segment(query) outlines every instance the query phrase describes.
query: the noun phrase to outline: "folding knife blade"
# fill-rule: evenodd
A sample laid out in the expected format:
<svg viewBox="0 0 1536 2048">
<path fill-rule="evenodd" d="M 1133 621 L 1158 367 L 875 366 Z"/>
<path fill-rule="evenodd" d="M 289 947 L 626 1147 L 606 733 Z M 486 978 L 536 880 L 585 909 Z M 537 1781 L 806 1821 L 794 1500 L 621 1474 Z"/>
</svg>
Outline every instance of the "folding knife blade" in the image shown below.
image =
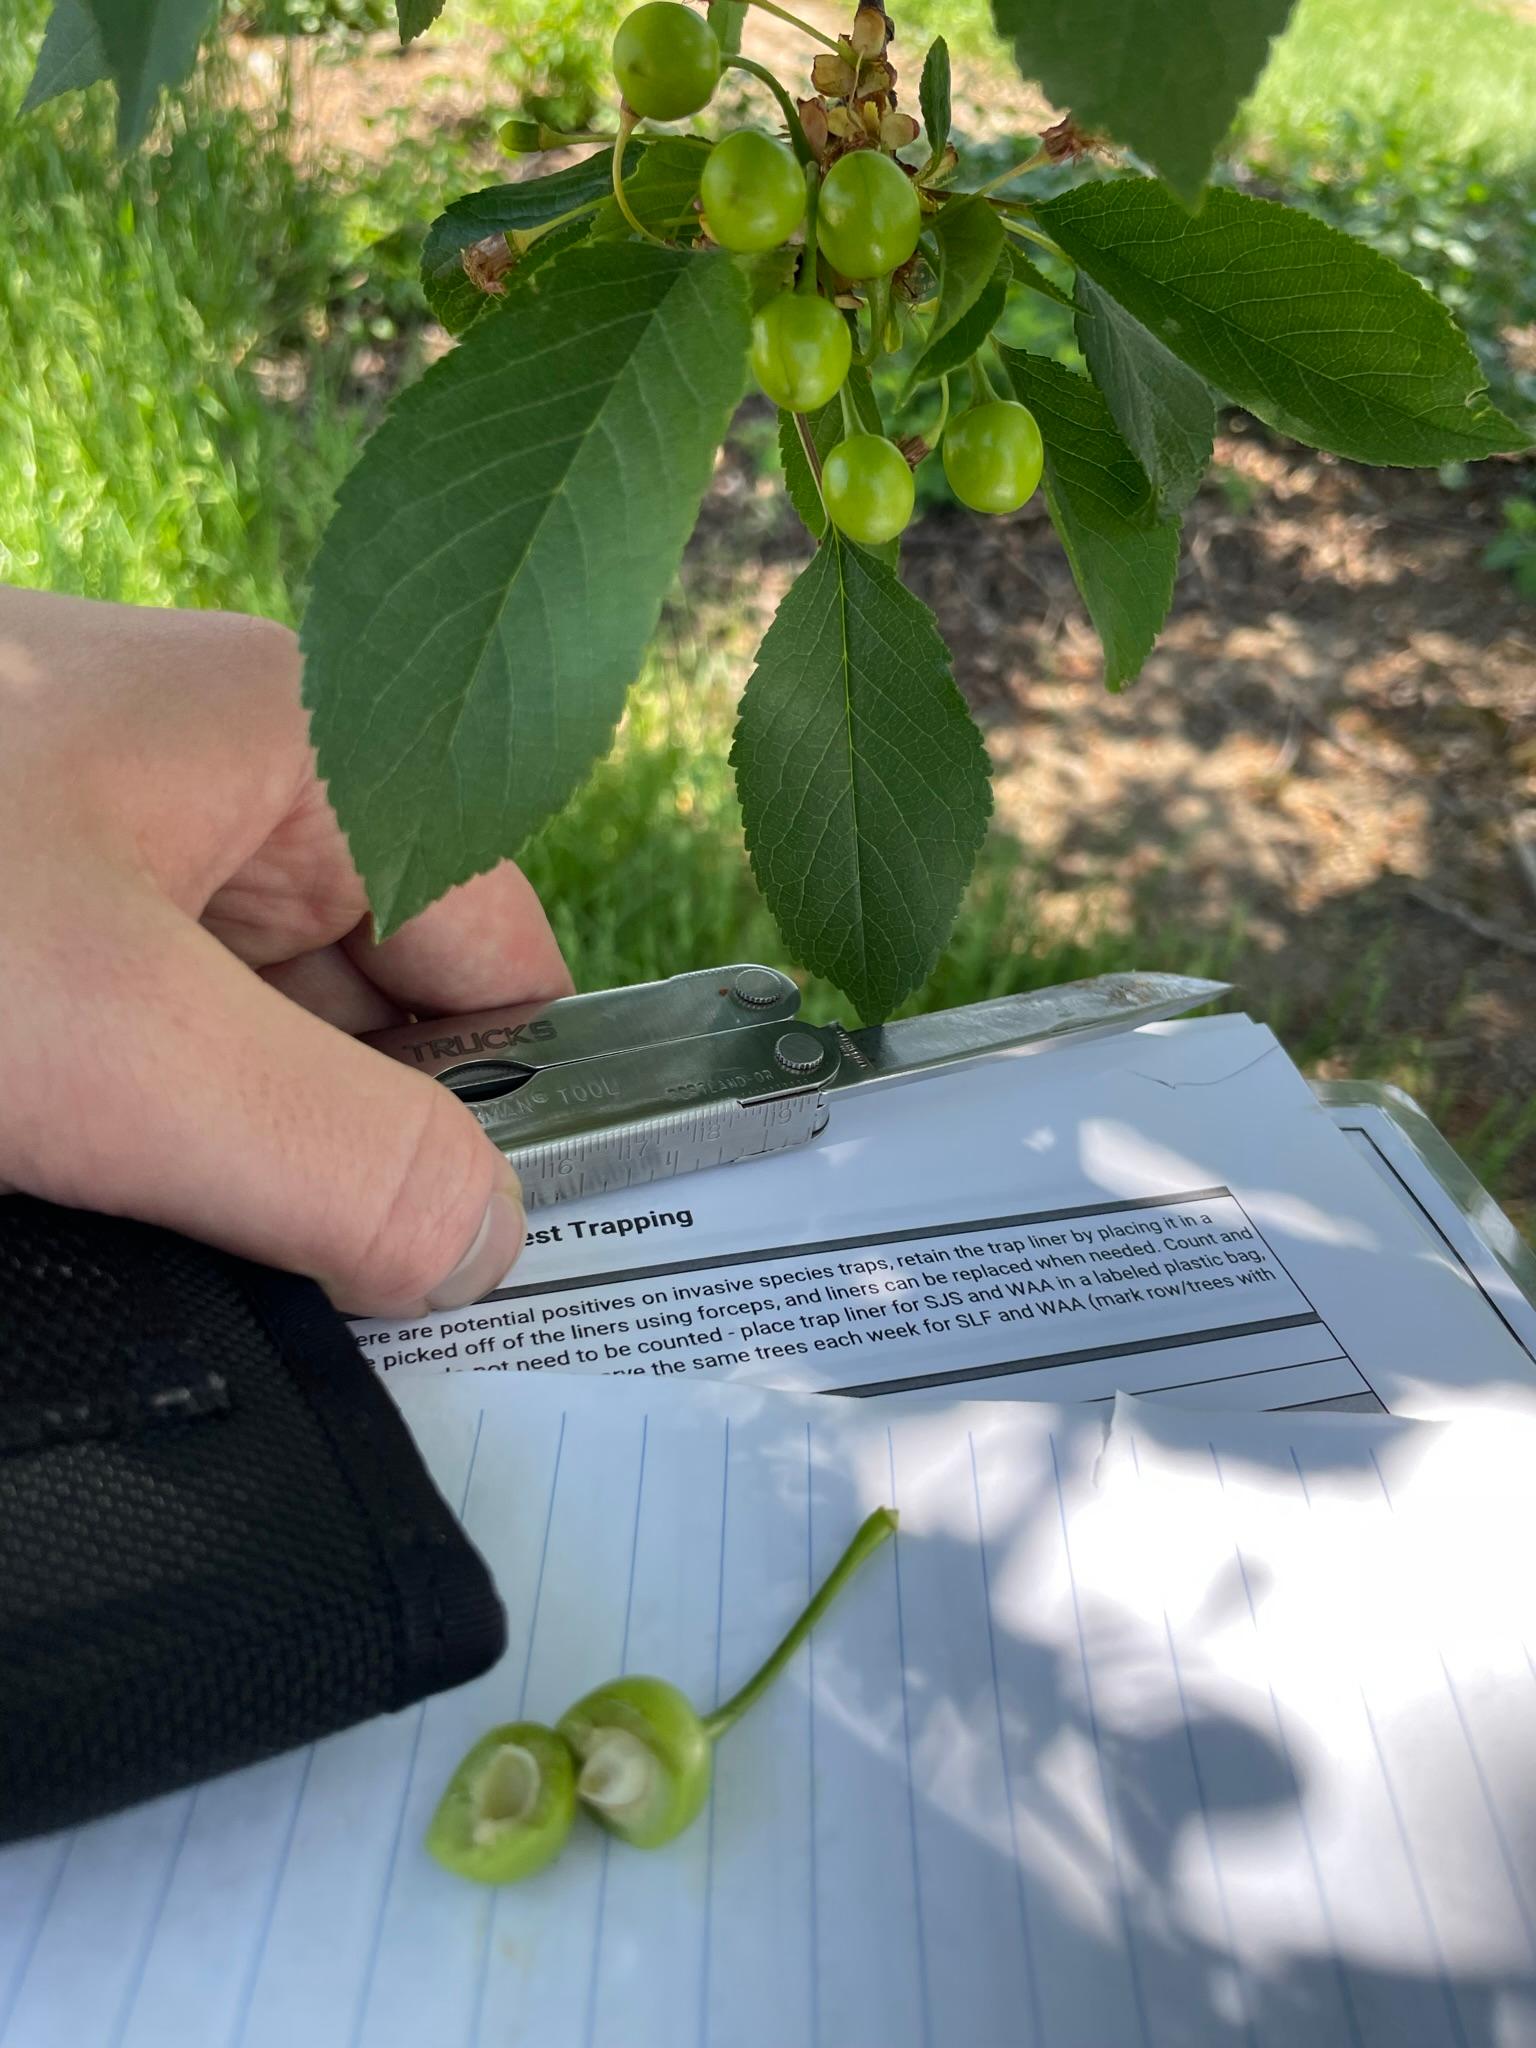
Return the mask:
<svg viewBox="0 0 1536 2048">
<path fill-rule="evenodd" d="M 1102 976 L 852 1031 L 837 1030 L 845 1058 L 828 1086 L 837 1090 L 910 1080 L 940 1067 L 1065 1036 L 1083 1040 L 1177 1016 L 1229 993 L 1230 984 L 1174 974 L 1129 972 Z"/>
</svg>

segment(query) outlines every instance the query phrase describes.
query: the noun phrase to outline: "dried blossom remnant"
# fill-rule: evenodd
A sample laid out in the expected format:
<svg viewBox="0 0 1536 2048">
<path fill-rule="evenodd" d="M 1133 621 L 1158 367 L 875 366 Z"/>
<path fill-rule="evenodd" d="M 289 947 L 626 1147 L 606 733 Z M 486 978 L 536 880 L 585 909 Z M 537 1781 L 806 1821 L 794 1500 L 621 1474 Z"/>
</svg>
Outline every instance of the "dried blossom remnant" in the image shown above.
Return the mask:
<svg viewBox="0 0 1536 2048">
<path fill-rule="evenodd" d="M 896 444 L 900 452 L 911 468 L 915 469 L 931 452 L 930 444 L 921 434 L 916 434 L 898 439 Z"/>
<path fill-rule="evenodd" d="M 507 289 L 503 279 L 513 266 L 514 256 L 504 233 L 496 233 L 465 247 L 461 252 L 461 264 L 465 274 L 476 289 L 488 296 L 504 296 Z"/>
<path fill-rule="evenodd" d="M 891 33 L 891 23 L 881 7 L 861 4 L 858 10 L 848 39 L 859 58 L 877 57 L 883 54 Z"/>
<path fill-rule="evenodd" d="M 1042 151 L 1052 163 L 1073 161 L 1083 156 L 1108 151 L 1107 138 L 1082 128 L 1069 113 L 1041 134 L 1040 141 Z"/>
<path fill-rule="evenodd" d="M 837 52 L 827 52 L 816 55 L 812 62 L 812 81 L 818 93 L 842 96 L 851 92 L 854 85 L 854 68 Z"/>
<path fill-rule="evenodd" d="M 807 142 L 815 155 L 820 158 L 826 150 L 829 134 L 827 108 L 819 98 L 797 100 L 796 107 Z"/>
</svg>

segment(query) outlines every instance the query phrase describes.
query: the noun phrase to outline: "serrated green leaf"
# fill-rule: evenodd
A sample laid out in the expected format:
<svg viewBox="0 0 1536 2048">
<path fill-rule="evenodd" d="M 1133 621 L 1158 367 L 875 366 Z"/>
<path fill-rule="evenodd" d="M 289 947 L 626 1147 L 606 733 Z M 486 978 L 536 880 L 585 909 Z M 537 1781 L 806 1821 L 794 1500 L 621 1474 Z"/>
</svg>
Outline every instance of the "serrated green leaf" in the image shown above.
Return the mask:
<svg viewBox="0 0 1536 2048">
<path fill-rule="evenodd" d="M 1450 316 L 1424 287 L 1383 256 L 1306 213 L 1230 191 L 1212 190 L 1199 217 L 1188 217 L 1153 180 L 1127 179 L 1082 186 L 1040 205 L 1037 218 L 1073 261 L 1169 349 L 1215 387 L 1282 433 L 1367 464 L 1429 465 L 1523 447 L 1527 439 L 1490 403 L 1475 355 Z"/>
<path fill-rule="evenodd" d="M 1268 59 L 1270 41 L 1284 27 L 1294 0 L 1073 0 L 992 0 L 998 31 L 1012 41 L 1020 72 L 1088 130 L 1100 130 L 1137 151 L 1189 205 L 1195 204 L 1218 148 Z"/>
<path fill-rule="evenodd" d="M 1147 474 L 1161 515 L 1178 514 L 1188 505 L 1211 461 L 1215 427 L 1215 408 L 1208 386 L 1083 272 L 1075 280 L 1079 304 L 1075 327 L 1079 348 L 1119 430 Z"/>
<path fill-rule="evenodd" d="M 131 148 L 147 131 L 162 89 L 179 84 L 191 69 L 202 37 L 215 13 L 217 0 L 83 0 L 95 30 L 106 69 L 116 84 L 119 98 L 118 139 L 120 148 Z"/>
<path fill-rule="evenodd" d="M 941 35 L 931 44 L 924 59 L 919 90 L 920 109 L 931 162 L 938 158 L 949 138 L 952 115 L 950 61 L 947 43 Z"/>
<path fill-rule="evenodd" d="M 948 202 L 937 215 L 932 230 L 939 254 L 939 292 L 926 346 L 908 378 L 908 391 L 961 365 L 976 351 L 1002 312 L 1009 273 L 1004 231 L 996 213 L 983 197 L 967 195 Z"/>
<path fill-rule="evenodd" d="M 1070 310 L 1074 308 L 1073 298 L 1036 265 L 1015 240 L 1009 238 L 1007 249 L 1012 281 L 1021 284 Z"/>
<path fill-rule="evenodd" d="M 819 540 L 826 528 L 826 513 L 792 412 L 778 410 L 778 442 L 788 495 L 804 525 Z M 883 435 L 884 429 L 869 369 L 857 363 L 851 367 L 846 382 L 856 416 L 866 431 Z M 819 461 L 824 461 L 831 449 L 844 438 L 845 429 L 840 398 L 834 397 L 827 405 L 804 415 Z M 895 542 L 873 551 L 895 562 Z"/>
<path fill-rule="evenodd" d="M 611 189 L 610 159 L 606 150 L 558 173 L 489 187 L 461 197 L 430 225 L 421 257 L 421 280 L 429 309 L 450 332 L 460 332 L 497 300 L 478 288 L 464 271 L 463 251 L 491 236 L 540 226 L 580 206 L 596 206 Z M 645 145 L 635 142 L 626 150 L 626 169 L 638 168 Z"/>
<path fill-rule="evenodd" d="M 794 957 L 847 992 L 864 1018 L 878 1021 L 926 978 L 946 941 L 983 837 L 990 808 L 987 763 L 981 738 L 952 680 L 949 657 L 932 615 L 884 565 L 833 532 L 792 587 L 766 634 L 743 698 L 732 753 L 752 867 Z"/>
<path fill-rule="evenodd" d="M 747 0 L 709 0 L 707 19 L 716 36 L 722 55 L 730 56 L 739 54 L 743 27 L 747 11 Z"/>
<path fill-rule="evenodd" d="M 651 140 L 635 173 L 625 177 L 625 197 L 636 216 L 653 234 L 671 238 L 685 222 L 694 220 L 693 206 L 711 146 L 703 137 L 665 136 Z M 634 232 L 615 201 L 609 198 L 598 211 L 593 231 L 595 237 L 628 237 Z"/>
<path fill-rule="evenodd" d="M 395 0 L 398 28 L 401 45 L 407 44 L 418 37 L 437 20 L 443 10 L 445 0 Z"/>
<path fill-rule="evenodd" d="M 66 91 L 86 87 L 110 76 L 108 64 L 94 20 L 82 0 L 54 0 L 35 68 L 19 110 L 25 114 Z"/>
<path fill-rule="evenodd" d="M 607 746 L 708 485 L 715 451 L 744 385 L 749 320 L 744 279 L 729 258 L 631 243 L 575 248 L 549 269 L 542 289 L 516 292 L 400 398 L 345 483 L 313 572 L 313 593 L 303 626 L 305 697 L 322 775 L 366 886 L 378 928 L 387 934 L 450 887 L 504 859 L 566 799 Z"/>
<path fill-rule="evenodd" d="M 1042 357 L 1005 349 L 1000 352 L 1016 397 L 1033 411 L 1040 428 L 1045 452 L 1044 484 L 1049 512 L 1068 557 L 1079 591 L 1104 648 L 1106 685 L 1116 690 L 1135 677 L 1153 646 L 1171 602 L 1179 545 L 1179 521 L 1157 517 L 1149 480 L 1115 426 L 1103 396 L 1090 381 Z"/>
<path fill-rule="evenodd" d="M 795 246 L 788 245 L 777 249 L 752 253 L 738 253 L 734 260 L 746 279 L 752 308 L 755 313 L 772 298 L 779 296 L 793 285 L 799 252 Z"/>
<path fill-rule="evenodd" d="M 1005 308 L 1007 288 L 1011 273 L 1006 253 L 999 257 L 997 267 L 979 297 L 947 332 L 931 342 L 912 372 L 907 388 L 909 392 L 921 383 L 953 372 L 964 365 L 977 351 L 996 325 Z"/>
</svg>

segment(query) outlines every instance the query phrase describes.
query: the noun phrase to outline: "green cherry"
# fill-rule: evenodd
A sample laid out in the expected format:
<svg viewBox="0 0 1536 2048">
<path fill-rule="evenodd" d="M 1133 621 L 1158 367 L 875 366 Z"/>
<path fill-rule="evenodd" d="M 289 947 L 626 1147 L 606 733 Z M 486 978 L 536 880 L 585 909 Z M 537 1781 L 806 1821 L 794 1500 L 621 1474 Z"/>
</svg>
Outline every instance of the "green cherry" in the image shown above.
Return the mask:
<svg viewBox="0 0 1536 2048">
<path fill-rule="evenodd" d="M 712 1713 L 702 1717 L 678 1688 L 659 1678 L 622 1676 L 585 1695 L 561 1718 L 557 1730 L 578 1761 L 576 1795 L 601 1824 L 637 1848 L 662 1847 L 685 1830 L 704 1808 L 712 1785 L 713 1745 L 742 1717 L 781 1672 L 848 1580 L 897 1528 L 896 1511 L 881 1507 L 865 1519 L 829 1576 L 783 1638 L 745 1685 Z"/>
<path fill-rule="evenodd" d="M 944 472 L 957 498 L 967 507 L 981 513 L 1004 514 L 1020 508 L 1037 488 L 1043 471 L 1043 445 L 1037 422 L 1028 408 L 1013 400 L 991 400 L 972 407 L 949 424 L 941 440 Z"/>
<path fill-rule="evenodd" d="M 640 117 L 669 122 L 696 113 L 711 100 L 719 80 L 721 54 L 717 38 L 705 19 L 679 0 L 649 0 L 621 21 L 612 46 L 612 66 L 625 103 Z"/>
<path fill-rule="evenodd" d="M 915 186 L 894 159 L 872 148 L 856 150 L 836 160 L 821 184 L 817 221 L 818 243 L 830 266 L 842 276 L 855 281 L 884 276 L 910 259 L 918 243 L 921 215 Z"/>
<path fill-rule="evenodd" d="M 908 525 L 914 509 L 915 489 L 912 471 L 900 450 L 889 440 L 875 434 L 856 434 L 840 442 L 828 453 L 823 466 L 822 491 L 829 518 L 851 540 L 867 545 L 879 545 L 896 537 Z"/>
<path fill-rule="evenodd" d="M 704 214 L 710 237 L 723 248 L 740 253 L 759 253 L 782 245 L 802 222 L 806 203 L 805 179 L 790 150 L 772 138 L 747 128 L 726 135 L 712 150 L 704 168 L 700 187 Z"/>
<path fill-rule="evenodd" d="M 519 1722 L 493 1729 L 470 1750 L 452 1776 L 429 1826 L 425 1845 L 445 1869 L 486 1884 L 504 1884 L 527 1878 L 547 1866 L 565 1846 L 576 1812 L 576 1766 L 570 1748 L 556 1731 L 537 1723 Z"/>
<path fill-rule="evenodd" d="M 827 299 L 786 292 L 764 306 L 753 319 L 750 354 L 751 368 L 765 394 L 777 405 L 789 411 L 808 412 L 827 404 L 836 394 L 848 373 L 852 356 L 852 340 L 847 320 Z"/>
<path fill-rule="evenodd" d="M 707 1800 L 712 1780 L 712 1741 L 700 1716 L 679 1689 L 658 1678 L 631 1676 L 616 1679 L 586 1695 L 561 1717 L 558 1730 L 578 1760 L 577 1795 L 602 1824 L 638 1848 L 657 1848 L 681 1833 L 697 1816 Z"/>
</svg>

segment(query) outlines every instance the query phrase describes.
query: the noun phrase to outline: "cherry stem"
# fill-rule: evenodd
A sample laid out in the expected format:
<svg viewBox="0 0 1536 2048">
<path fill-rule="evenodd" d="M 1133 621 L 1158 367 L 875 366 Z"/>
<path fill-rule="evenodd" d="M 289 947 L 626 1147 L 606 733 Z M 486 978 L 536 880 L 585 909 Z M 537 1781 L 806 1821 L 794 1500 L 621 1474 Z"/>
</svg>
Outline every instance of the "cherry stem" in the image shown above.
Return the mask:
<svg viewBox="0 0 1536 2048">
<path fill-rule="evenodd" d="M 992 402 L 996 396 L 984 369 L 978 352 L 969 359 L 968 367 L 972 392 L 972 403 L 979 405 Z"/>
<path fill-rule="evenodd" d="M 796 289 L 799 294 L 813 297 L 817 295 L 818 248 L 817 239 L 817 223 L 820 175 L 819 166 L 813 161 L 805 166 L 806 205 L 804 220 L 804 246 L 796 282 Z"/>
<path fill-rule="evenodd" d="M 1046 166 L 1051 160 L 1048 152 L 1040 148 L 1030 157 L 976 188 L 974 196 L 984 196 L 992 193 L 1019 176 Z"/>
<path fill-rule="evenodd" d="M 822 465 L 808 419 L 803 413 L 796 412 L 793 416 L 804 454 L 825 513 L 825 503 L 822 491 Z"/>
<path fill-rule="evenodd" d="M 756 6 L 790 25 L 799 29 L 814 40 L 834 50 L 838 47 L 836 39 L 828 35 L 776 3 L 776 0 L 748 0 L 748 4 Z"/>
<path fill-rule="evenodd" d="M 845 379 L 838 391 L 845 437 L 851 437 L 861 432 L 862 428 L 854 409 L 847 379 Z"/>
<path fill-rule="evenodd" d="M 949 377 L 947 373 L 940 376 L 941 405 L 938 417 L 926 437 L 931 448 L 936 449 L 940 444 L 950 411 L 950 390 Z"/>
<path fill-rule="evenodd" d="M 724 68 L 734 68 L 750 74 L 768 87 L 776 99 L 785 120 L 794 154 L 801 165 L 810 165 L 818 161 L 807 138 L 796 108 L 786 89 L 770 69 L 756 60 L 739 55 L 732 55 L 723 60 Z M 754 0 L 754 4 L 761 4 L 761 0 Z"/>
<path fill-rule="evenodd" d="M 865 1561 L 896 1531 L 898 1518 L 895 1510 L 883 1507 L 872 1512 L 861 1525 L 836 1565 L 794 1624 L 758 1670 L 741 1689 L 702 1721 L 706 1734 L 715 1741 L 737 1722 L 788 1664 L 837 1595 Z"/>
<path fill-rule="evenodd" d="M 615 201 L 626 222 L 641 237 L 659 246 L 666 247 L 664 240 L 648 228 L 635 214 L 625 192 L 623 162 L 625 147 L 639 118 L 626 106 L 621 109 L 619 128 L 614 140 L 611 162 L 612 189 Z"/>
</svg>

